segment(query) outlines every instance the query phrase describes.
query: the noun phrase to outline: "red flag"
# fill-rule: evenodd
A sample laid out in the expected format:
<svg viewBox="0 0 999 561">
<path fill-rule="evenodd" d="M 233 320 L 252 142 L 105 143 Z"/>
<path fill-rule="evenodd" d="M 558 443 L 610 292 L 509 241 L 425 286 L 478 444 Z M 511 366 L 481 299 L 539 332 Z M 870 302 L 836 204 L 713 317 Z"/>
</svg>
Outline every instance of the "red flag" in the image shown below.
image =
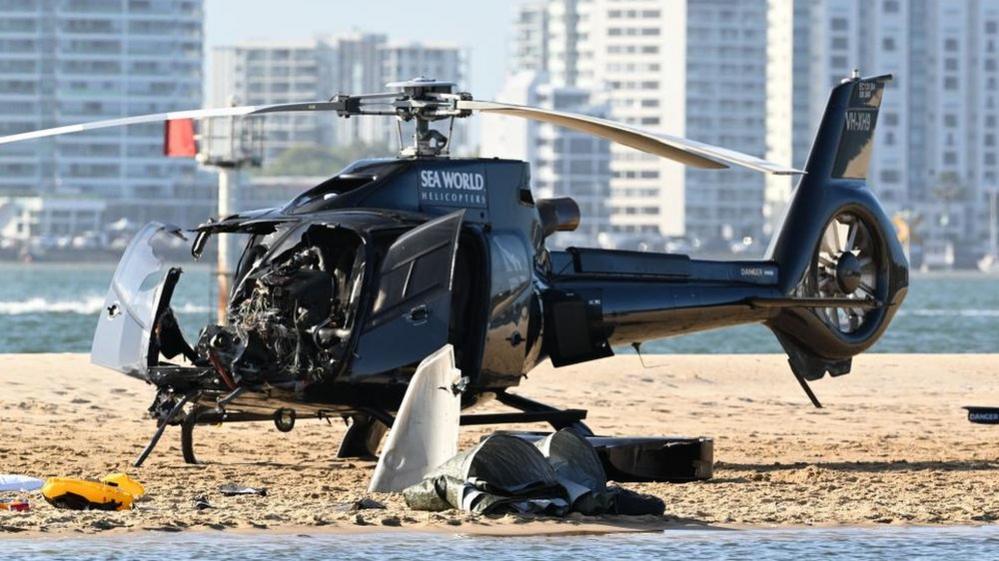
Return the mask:
<svg viewBox="0 0 999 561">
<path fill-rule="evenodd" d="M 194 119 L 177 119 L 165 121 L 164 144 L 164 155 L 168 157 L 195 157 L 197 153 L 197 148 L 194 131 Z"/>
</svg>

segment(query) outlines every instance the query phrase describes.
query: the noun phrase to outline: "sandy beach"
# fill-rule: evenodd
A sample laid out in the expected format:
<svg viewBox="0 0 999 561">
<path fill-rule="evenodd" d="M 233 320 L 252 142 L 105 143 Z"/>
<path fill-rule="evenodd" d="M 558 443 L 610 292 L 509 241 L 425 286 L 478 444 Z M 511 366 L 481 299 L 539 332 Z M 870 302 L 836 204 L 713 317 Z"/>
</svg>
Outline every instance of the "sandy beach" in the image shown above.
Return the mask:
<svg viewBox="0 0 999 561">
<path fill-rule="evenodd" d="M 352 503 L 364 497 L 374 463 L 333 458 L 344 426 L 303 419 L 292 433 L 278 433 L 269 422 L 198 428 L 197 452 L 204 465 L 184 465 L 179 450 L 179 429 L 171 427 L 144 467 L 129 467 L 155 428 L 144 412 L 153 396 L 153 387 L 89 364 L 86 354 L 0 355 L 0 473 L 97 478 L 113 471 L 125 471 L 146 485 L 148 494 L 132 512 L 80 512 L 54 509 L 36 495 L 31 513 L 0 512 L 0 535 L 22 531 L 54 533 L 141 530 L 223 530 L 316 528 L 365 531 L 385 527 L 495 533 L 643 530 L 680 525 L 739 526 L 857 524 L 977 524 L 999 520 L 999 428 L 969 424 L 961 405 L 999 405 L 999 355 L 866 355 L 856 358 L 852 375 L 813 383 L 825 409 L 813 409 L 791 375 L 781 355 L 691 356 L 645 356 L 646 367 L 630 355 L 559 369 L 544 366 L 531 373 L 517 393 L 560 406 L 589 409 L 588 424 L 598 433 L 614 435 L 703 435 L 715 438 L 715 475 L 711 481 L 682 484 L 627 484 L 665 499 L 666 517 L 572 517 L 562 521 L 515 517 L 473 518 L 457 512 L 429 513 L 408 511 L 399 495 L 370 495 L 388 508 L 355 510 Z M 216 489 L 225 482 L 268 487 L 268 496 L 223 497 Z M 463 447 L 475 442 L 489 427 L 471 427 L 462 431 Z M 206 497 L 212 508 L 196 510 L 194 498 Z"/>
</svg>

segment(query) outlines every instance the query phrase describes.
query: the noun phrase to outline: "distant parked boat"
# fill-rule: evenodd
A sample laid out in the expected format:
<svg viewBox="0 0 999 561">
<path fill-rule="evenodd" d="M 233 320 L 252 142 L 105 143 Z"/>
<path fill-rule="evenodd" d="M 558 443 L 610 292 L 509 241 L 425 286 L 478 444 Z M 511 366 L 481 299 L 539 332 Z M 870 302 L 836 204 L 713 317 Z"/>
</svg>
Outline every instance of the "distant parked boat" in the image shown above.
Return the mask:
<svg viewBox="0 0 999 561">
<path fill-rule="evenodd" d="M 923 249 L 924 253 L 922 264 L 920 268 L 922 272 L 935 271 L 950 271 L 954 269 L 955 259 L 955 250 L 953 242 L 942 240 L 931 240 L 925 244 Z"/>
</svg>

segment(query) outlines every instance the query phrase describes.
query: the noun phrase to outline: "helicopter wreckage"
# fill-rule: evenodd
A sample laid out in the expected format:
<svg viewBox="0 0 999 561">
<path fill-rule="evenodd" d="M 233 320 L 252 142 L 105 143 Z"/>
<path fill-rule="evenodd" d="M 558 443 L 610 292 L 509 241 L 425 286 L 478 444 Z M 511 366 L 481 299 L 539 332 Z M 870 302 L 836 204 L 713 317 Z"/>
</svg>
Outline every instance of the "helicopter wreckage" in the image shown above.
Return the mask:
<svg viewBox="0 0 999 561">
<path fill-rule="evenodd" d="M 729 150 L 588 116 L 473 99 L 449 83 L 421 80 L 395 84 L 396 92 L 337 97 L 325 102 L 190 111 L 114 120 L 0 137 L 0 143 L 144 122 L 221 117 L 245 118 L 292 111 L 331 111 L 341 116 L 384 115 L 415 124 L 414 142 L 395 159 L 360 160 L 281 207 L 221 217 L 190 230 L 154 223 L 142 229 L 122 256 L 95 333 L 92 361 L 154 384 L 158 392 L 150 411 L 159 424 L 157 433 L 137 462 L 144 460 L 168 424 L 181 424 L 184 459 L 195 462 L 192 431 L 197 424 L 273 420 L 278 430 L 291 430 L 298 417 L 343 417 L 350 422 L 339 456 L 374 456 L 419 363 L 446 344 L 453 346 L 463 408 L 494 399 L 518 412 L 462 415 L 462 424 L 544 422 L 590 435 L 583 410 L 555 408 L 510 392 L 537 365 L 548 358 L 557 367 L 612 356 L 614 347 L 738 324 L 759 323 L 771 329 L 787 353 L 792 373 L 818 407 L 808 381 L 849 373 L 852 357 L 870 347 L 884 332 L 907 293 L 908 264 L 889 221 L 866 180 L 876 121 L 887 77 L 854 77 L 833 88 L 804 171 Z M 575 229 L 582 217 L 571 198 L 534 199 L 528 164 L 523 161 L 448 157 L 448 138 L 430 123 L 490 113 L 545 122 L 574 129 L 694 167 L 719 170 L 733 165 L 761 172 L 801 176 L 791 202 L 765 257 L 757 261 L 707 261 L 680 255 L 583 248 L 549 251 L 545 240 L 555 232 Z M 232 278 L 226 322 L 204 327 L 195 341 L 186 341 L 169 302 L 183 270 L 165 265 L 165 247 L 188 242 L 196 259 L 213 235 L 243 233 L 247 240 Z M 665 446 L 686 445 L 686 469 L 632 476 L 649 479 L 688 479 L 710 475 L 710 439 L 630 444 L 660 455 Z"/>
</svg>

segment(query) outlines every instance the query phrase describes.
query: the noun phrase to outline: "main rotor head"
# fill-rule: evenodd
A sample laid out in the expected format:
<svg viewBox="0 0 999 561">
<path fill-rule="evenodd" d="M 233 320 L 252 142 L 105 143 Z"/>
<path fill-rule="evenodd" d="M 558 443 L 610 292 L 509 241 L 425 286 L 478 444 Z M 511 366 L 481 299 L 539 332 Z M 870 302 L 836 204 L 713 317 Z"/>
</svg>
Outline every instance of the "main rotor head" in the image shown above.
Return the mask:
<svg viewBox="0 0 999 561">
<path fill-rule="evenodd" d="M 455 83 L 423 77 L 419 77 L 412 80 L 388 83 L 387 87 L 396 88 L 400 91 L 358 95 L 338 94 L 329 101 L 338 106 L 335 110 L 339 116 L 347 118 L 357 115 L 393 115 L 399 120 L 401 145 L 401 123 L 415 121 L 415 129 L 412 145 L 401 149 L 401 155 L 412 157 L 434 157 L 448 154 L 450 130 L 453 130 L 453 119 L 471 116 L 472 110 L 459 108 L 459 102 L 472 100 L 471 94 L 464 92 L 454 93 Z M 430 122 L 451 119 L 448 136 L 430 127 Z"/>
</svg>

